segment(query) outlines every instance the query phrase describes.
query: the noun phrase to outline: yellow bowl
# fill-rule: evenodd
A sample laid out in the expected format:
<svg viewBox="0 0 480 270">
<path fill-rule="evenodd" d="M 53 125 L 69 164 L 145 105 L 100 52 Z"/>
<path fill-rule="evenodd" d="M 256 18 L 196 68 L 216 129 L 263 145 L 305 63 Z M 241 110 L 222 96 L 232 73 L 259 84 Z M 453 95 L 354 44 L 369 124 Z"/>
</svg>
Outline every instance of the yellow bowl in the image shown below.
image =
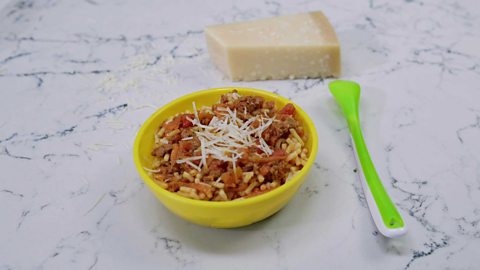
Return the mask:
<svg viewBox="0 0 480 270">
<path fill-rule="evenodd" d="M 153 158 L 150 154 L 154 144 L 154 133 L 160 124 L 173 115 L 192 109 L 193 100 L 199 109 L 202 105 L 211 106 L 220 100 L 221 95 L 236 89 L 240 95 L 254 95 L 261 96 L 268 100 L 274 100 L 278 109 L 291 102 L 287 99 L 267 91 L 249 88 L 235 87 L 225 87 L 205 90 L 186 95 L 171 102 L 158 110 L 150 117 L 146 121 L 140 129 L 135 140 L 133 152 L 135 165 L 141 177 L 158 199 L 173 213 L 191 222 L 209 227 L 224 228 L 233 228 L 248 225 L 266 218 L 278 211 L 292 198 L 303 182 L 314 161 L 317 152 L 318 138 L 314 124 L 304 111 L 295 105 L 297 119 L 302 122 L 308 137 L 306 144 L 309 154 L 308 160 L 303 168 L 285 184 L 273 190 L 258 196 L 242 200 L 222 202 L 203 201 L 186 198 L 166 190 L 157 185 L 144 168 L 150 168 Z"/>
</svg>

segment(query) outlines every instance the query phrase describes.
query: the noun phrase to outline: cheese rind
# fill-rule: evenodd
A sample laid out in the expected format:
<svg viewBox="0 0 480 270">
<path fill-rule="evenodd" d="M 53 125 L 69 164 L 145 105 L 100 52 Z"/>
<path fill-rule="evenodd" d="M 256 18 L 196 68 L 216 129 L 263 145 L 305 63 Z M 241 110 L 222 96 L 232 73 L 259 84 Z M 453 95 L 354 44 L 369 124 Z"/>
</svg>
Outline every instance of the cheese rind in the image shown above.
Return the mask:
<svg viewBox="0 0 480 270">
<path fill-rule="evenodd" d="M 321 11 L 277 17 L 253 21 L 220 25 L 210 26 L 205 29 L 208 49 L 213 62 L 234 81 L 247 81 L 273 79 L 311 78 L 339 76 L 341 67 L 340 62 L 340 46 L 334 30 Z"/>
</svg>

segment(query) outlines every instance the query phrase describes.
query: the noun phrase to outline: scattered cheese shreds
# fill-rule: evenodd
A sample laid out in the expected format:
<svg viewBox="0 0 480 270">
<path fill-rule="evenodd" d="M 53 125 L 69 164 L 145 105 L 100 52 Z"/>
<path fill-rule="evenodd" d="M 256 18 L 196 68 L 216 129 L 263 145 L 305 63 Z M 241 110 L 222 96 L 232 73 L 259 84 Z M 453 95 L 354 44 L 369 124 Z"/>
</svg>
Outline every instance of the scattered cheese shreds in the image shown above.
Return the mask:
<svg viewBox="0 0 480 270">
<path fill-rule="evenodd" d="M 146 167 L 143 167 L 144 170 L 148 172 L 155 173 L 157 173 L 161 171 L 157 169 L 157 170 L 150 169 Z"/>
<path fill-rule="evenodd" d="M 234 172 L 236 172 L 236 164 L 238 159 L 242 157 L 242 149 L 254 146 L 270 156 L 273 152 L 262 137 L 262 133 L 272 124 L 275 119 L 271 118 L 266 115 L 261 117 L 255 116 L 245 121 L 243 121 L 237 117 L 237 111 L 228 108 L 219 107 L 217 110 L 222 112 L 220 117 L 215 116 L 211 119 L 209 124 L 205 125 L 200 122 L 195 102 L 193 101 L 194 119 L 186 118 L 195 126 L 199 129 L 195 134 L 200 142 L 201 156 L 176 160 L 179 163 L 186 163 L 192 167 L 200 171 L 202 167 L 207 167 L 207 157 L 210 155 L 216 159 L 232 163 Z M 193 160 L 200 160 L 199 166 L 192 163 Z M 252 124 L 257 122 L 260 124 L 255 129 Z M 194 139 L 189 137 L 183 140 Z M 234 98 L 238 98 L 236 95 Z"/>
</svg>

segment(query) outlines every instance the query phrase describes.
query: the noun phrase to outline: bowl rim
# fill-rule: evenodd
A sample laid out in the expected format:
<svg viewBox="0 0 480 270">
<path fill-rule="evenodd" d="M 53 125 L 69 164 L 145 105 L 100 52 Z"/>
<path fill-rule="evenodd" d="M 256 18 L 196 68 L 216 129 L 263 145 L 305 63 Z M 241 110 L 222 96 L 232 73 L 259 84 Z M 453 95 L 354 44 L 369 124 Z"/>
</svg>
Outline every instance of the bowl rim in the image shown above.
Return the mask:
<svg viewBox="0 0 480 270">
<path fill-rule="evenodd" d="M 281 194 L 293 186 L 308 173 L 316 158 L 318 150 L 318 137 L 314 123 L 303 109 L 290 100 L 275 93 L 259 89 L 247 87 L 239 87 L 230 86 L 226 87 L 211 88 L 197 91 L 184 95 L 169 102 L 158 109 L 151 115 L 147 118 L 138 131 L 134 142 L 133 155 L 135 166 L 142 179 L 153 191 L 178 202 L 185 204 L 218 208 L 222 208 L 236 206 L 242 206 L 256 204 L 260 202 L 267 201 L 272 198 Z M 286 103 L 292 103 L 295 107 L 297 113 L 299 117 L 303 122 L 305 127 L 308 127 L 312 141 L 312 148 L 309 156 L 303 168 L 287 182 L 275 189 L 259 195 L 250 198 L 230 201 L 205 201 L 188 198 L 169 191 L 159 186 L 148 174 L 142 165 L 140 154 L 140 142 L 144 139 L 147 127 L 169 108 L 174 106 L 179 103 L 206 94 L 222 94 L 235 90 L 249 92 L 249 94 L 261 93 L 261 95 L 266 96 L 272 100 L 279 100 Z"/>
</svg>

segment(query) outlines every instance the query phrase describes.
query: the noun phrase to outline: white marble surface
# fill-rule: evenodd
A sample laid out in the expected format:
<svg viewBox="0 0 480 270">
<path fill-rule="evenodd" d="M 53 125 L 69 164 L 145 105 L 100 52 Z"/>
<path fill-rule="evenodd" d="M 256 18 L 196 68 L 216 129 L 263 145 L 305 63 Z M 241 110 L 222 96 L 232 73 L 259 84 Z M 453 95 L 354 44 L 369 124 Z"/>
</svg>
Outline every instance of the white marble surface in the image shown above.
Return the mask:
<svg viewBox="0 0 480 270">
<path fill-rule="evenodd" d="M 115 1 L 89 0 L 83 1 L 1 1 L 0 21 L 0 269 L 376 269 L 478 269 L 480 261 L 480 8 L 477 1 L 428 0 L 392 1 L 381 0 L 343 1 Z M 255 225 L 233 230 L 209 229 L 190 224 L 170 214 L 141 182 L 132 164 L 131 147 L 136 130 L 156 108 L 181 95 L 203 88 L 237 85 L 267 89 L 288 97 L 304 108 L 314 119 L 320 139 L 318 160 L 307 181 L 290 204 L 275 216 Z M 358 81 L 363 86 L 361 116 L 371 153 L 387 189 L 405 217 L 411 231 L 402 239 L 388 240 L 379 235 L 370 218 L 358 180 L 346 126 L 327 90 L 327 80 L 307 80 L 231 83 L 209 61 L 202 30 L 205 25 L 307 11 L 322 9 L 334 24 L 342 44 L 344 78 Z"/>
</svg>

